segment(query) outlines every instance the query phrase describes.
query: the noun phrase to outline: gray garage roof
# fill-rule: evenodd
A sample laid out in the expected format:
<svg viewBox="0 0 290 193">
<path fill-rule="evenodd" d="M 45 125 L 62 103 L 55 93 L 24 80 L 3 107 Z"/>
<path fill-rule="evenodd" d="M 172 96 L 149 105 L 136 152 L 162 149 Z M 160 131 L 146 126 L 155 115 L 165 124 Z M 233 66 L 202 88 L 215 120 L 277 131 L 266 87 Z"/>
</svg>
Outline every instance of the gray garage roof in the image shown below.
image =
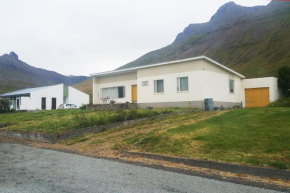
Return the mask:
<svg viewBox="0 0 290 193">
<path fill-rule="evenodd" d="M 24 96 L 30 96 L 30 93 L 36 91 L 41 90 L 52 86 L 46 86 L 44 87 L 28 88 L 15 91 L 6 93 L 0 95 L 0 97 L 9 97 Z"/>
</svg>

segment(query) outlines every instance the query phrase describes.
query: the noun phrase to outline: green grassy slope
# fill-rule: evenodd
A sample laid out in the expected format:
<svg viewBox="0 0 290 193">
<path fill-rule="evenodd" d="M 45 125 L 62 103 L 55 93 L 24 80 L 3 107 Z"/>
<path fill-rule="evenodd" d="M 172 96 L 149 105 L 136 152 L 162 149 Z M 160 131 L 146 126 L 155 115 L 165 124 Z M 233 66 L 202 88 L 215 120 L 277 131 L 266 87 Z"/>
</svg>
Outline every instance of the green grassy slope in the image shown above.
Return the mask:
<svg viewBox="0 0 290 193">
<path fill-rule="evenodd" d="M 90 98 L 90 103 L 92 103 L 93 92 L 92 83 L 92 79 L 90 78 L 80 83 L 79 83 L 71 86 L 74 87 L 76 89 L 77 89 L 87 94 L 89 94 Z"/>
<path fill-rule="evenodd" d="M 212 118 L 193 124 L 184 125 L 181 121 L 178 126 L 173 128 L 166 128 L 160 130 L 157 123 L 156 130 L 146 134 L 132 136 L 124 140 L 124 147 L 128 144 L 133 145 L 135 150 L 161 154 L 185 157 L 240 163 L 244 163 L 252 165 L 276 167 L 279 168 L 290 168 L 290 124 L 289 120 L 290 108 L 255 108 L 251 109 L 246 109 L 234 110 Z"/>
</svg>

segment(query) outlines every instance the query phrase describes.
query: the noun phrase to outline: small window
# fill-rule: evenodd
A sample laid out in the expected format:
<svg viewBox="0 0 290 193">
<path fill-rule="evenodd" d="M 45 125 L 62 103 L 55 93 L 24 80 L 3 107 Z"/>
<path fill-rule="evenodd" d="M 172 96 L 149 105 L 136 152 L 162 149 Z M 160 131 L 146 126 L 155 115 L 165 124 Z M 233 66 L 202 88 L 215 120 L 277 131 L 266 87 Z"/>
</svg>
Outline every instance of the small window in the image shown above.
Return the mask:
<svg viewBox="0 0 290 193">
<path fill-rule="evenodd" d="M 229 91 L 230 93 L 234 93 L 234 80 L 229 80 Z"/>
<path fill-rule="evenodd" d="M 155 80 L 154 83 L 154 93 L 163 93 L 164 91 L 164 80 Z"/>
<path fill-rule="evenodd" d="M 188 91 L 188 77 L 180 77 L 178 78 L 177 79 L 177 91 Z"/>
<path fill-rule="evenodd" d="M 124 98 L 125 97 L 124 93 L 125 94 L 124 90 L 124 86 L 120 86 L 122 87 L 117 87 L 118 91 L 118 98 Z"/>
</svg>

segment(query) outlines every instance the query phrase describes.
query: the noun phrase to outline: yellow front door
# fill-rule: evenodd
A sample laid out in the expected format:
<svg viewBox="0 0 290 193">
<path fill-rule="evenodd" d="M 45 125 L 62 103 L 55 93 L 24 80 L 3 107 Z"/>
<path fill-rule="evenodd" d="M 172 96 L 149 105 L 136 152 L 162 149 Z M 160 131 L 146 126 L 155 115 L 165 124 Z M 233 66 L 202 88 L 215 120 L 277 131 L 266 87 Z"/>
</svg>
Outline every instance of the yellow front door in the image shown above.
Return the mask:
<svg viewBox="0 0 290 193">
<path fill-rule="evenodd" d="M 132 85 L 132 103 L 136 103 L 137 101 L 137 85 Z"/>
<path fill-rule="evenodd" d="M 270 102 L 269 97 L 269 88 L 254 88 L 252 89 L 245 89 L 245 102 L 246 107 L 266 107 L 269 103 Z"/>
</svg>

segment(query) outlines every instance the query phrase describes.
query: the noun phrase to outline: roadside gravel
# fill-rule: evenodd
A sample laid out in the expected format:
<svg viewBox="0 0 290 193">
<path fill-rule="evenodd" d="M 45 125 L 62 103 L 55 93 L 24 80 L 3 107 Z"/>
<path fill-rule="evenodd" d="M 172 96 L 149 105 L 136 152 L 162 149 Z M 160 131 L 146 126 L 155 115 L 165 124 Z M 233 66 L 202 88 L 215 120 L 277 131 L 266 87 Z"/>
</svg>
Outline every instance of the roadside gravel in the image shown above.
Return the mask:
<svg viewBox="0 0 290 193">
<path fill-rule="evenodd" d="M 87 157 L 73 154 L 25 146 L 17 144 L 12 144 L 0 143 L 0 192 L 10 193 L 55 192 L 76 192 L 80 193 L 85 192 L 156 192 L 160 193 L 165 192 L 177 192 L 182 193 L 186 192 L 201 193 L 211 193 L 209 192 L 222 193 L 244 192 L 253 193 L 275 193 L 276 191 L 225 182 L 166 171 L 107 160 Z"/>
</svg>

